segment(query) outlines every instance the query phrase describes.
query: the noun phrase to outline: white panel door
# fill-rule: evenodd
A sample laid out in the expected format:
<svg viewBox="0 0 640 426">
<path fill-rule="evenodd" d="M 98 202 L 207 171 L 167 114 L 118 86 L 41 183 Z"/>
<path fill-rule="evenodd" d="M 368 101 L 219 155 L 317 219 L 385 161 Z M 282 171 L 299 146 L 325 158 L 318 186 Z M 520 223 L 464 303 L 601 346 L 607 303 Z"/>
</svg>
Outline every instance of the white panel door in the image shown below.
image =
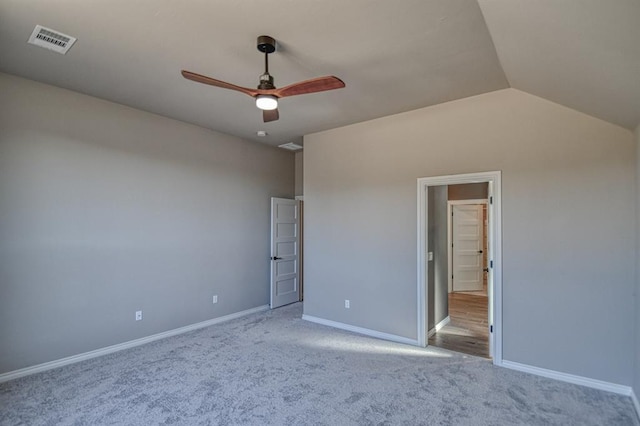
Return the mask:
<svg viewBox="0 0 640 426">
<path fill-rule="evenodd" d="M 453 291 L 476 291 L 483 290 L 483 214 L 482 205 L 477 204 L 467 205 L 452 205 L 452 251 L 453 257 L 452 261 Z"/>
<path fill-rule="evenodd" d="M 295 302 L 299 301 L 299 217 L 298 204 L 296 200 L 277 198 L 271 198 L 271 288 L 270 305 L 272 309 Z"/>
</svg>

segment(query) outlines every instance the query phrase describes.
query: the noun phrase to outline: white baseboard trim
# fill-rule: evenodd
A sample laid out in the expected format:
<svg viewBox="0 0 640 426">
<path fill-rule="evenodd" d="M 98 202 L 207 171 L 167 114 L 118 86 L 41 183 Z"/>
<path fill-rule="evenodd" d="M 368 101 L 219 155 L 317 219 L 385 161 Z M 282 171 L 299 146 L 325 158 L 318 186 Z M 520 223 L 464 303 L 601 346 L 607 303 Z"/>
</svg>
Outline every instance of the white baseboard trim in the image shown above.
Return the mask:
<svg viewBox="0 0 640 426">
<path fill-rule="evenodd" d="M 356 333 L 376 338 L 414 346 L 418 346 L 418 342 L 417 340 L 369 329 L 334 321 L 303 314 L 302 319 L 311 322 Z"/>
<path fill-rule="evenodd" d="M 610 392 L 627 396 L 632 396 L 633 390 L 630 386 L 626 386 L 580 376 L 532 366 L 511 361 L 503 360 L 500 366 L 507 368 L 532 374 L 570 383 Z M 636 408 L 638 407 L 636 403 Z"/>
<path fill-rule="evenodd" d="M 0 375 L 0 383 L 37 373 L 90 359 L 109 354 L 142 345 L 158 340 L 170 337 L 206 327 L 224 322 L 252 314 L 268 310 L 269 305 L 263 305 L 258 307 L 197 323 L 126 342 L 91 351 L 44 363 L 1 374 Z"/>
<path fill-rule="evenodd" d="M 445 317 L 442 321 L 435 325 L 435 327 L 430 330 L 429 330 L 427 338 L 431 337 L 439 331 L 445 326 L 450 323 L 450 316 Z"/>
<path fill-rule="evenodd" d="M 640 418 L 640 402 L 634 390 L 632 389 L 631 397 L 634 404 L 634 406 L 639 420 Z"/>
</svg>

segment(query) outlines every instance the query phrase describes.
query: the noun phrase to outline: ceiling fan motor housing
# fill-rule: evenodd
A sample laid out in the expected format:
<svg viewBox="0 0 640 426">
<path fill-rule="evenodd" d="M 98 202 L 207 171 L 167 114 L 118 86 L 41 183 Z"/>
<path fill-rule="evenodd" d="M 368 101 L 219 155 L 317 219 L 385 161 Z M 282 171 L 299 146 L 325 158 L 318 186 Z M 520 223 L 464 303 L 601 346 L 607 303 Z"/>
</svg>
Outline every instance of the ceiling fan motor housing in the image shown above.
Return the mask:
<svg viewBox="0 0 640 426">
<path fill-rule="evenodd" d="M 275 89 L 275 87 L 273 83 L 274 81 L 273 77 L 269 74 L 265 73 L 260 76 L 260 82 L 258 88 L 258 89 L 265 90 Z"/>
</svg>

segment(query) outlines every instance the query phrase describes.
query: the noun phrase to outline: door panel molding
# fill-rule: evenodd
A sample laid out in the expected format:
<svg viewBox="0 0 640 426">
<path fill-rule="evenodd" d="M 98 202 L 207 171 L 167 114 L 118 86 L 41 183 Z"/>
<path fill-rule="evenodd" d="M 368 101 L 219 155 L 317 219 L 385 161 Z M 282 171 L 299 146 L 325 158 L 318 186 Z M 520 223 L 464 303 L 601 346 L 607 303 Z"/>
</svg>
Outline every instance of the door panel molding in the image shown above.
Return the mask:
<svg viewBox="0 0 640 426">
<path fill-rule="evenodd" d="M 299 201 L 273 197 L 271 201 L 271 264 L 270 305 L 272 309 L 288 304 L 299 301 L 300 295 L 299 282 L 300 278 L 299 263 Z"/>
</svg>

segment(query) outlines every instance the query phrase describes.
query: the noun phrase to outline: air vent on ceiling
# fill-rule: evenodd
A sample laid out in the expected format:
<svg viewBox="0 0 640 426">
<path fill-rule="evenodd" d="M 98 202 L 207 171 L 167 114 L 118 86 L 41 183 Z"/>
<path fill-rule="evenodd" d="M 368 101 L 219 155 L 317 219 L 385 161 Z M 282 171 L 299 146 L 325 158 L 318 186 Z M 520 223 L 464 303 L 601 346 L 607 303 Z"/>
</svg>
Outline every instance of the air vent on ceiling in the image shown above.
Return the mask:
<svg viewBox="0 0 640 426">
<path fill-rule="evenodd" d="M 36 26 L 28 41 L 28 43 L 63 54 L 67 54 L 66 53 L 76 40 L 76 38 L 70 36 L 48 28 L 39 25 Z"/>
<path fill-rule="evenodd" d="M 280 145 L 279 146 L 279 147 L 285 149 L 294 151 L 299 150 L 303 148 L 303 146 L 301 146 L 292 142 Z"/>
</svg>

